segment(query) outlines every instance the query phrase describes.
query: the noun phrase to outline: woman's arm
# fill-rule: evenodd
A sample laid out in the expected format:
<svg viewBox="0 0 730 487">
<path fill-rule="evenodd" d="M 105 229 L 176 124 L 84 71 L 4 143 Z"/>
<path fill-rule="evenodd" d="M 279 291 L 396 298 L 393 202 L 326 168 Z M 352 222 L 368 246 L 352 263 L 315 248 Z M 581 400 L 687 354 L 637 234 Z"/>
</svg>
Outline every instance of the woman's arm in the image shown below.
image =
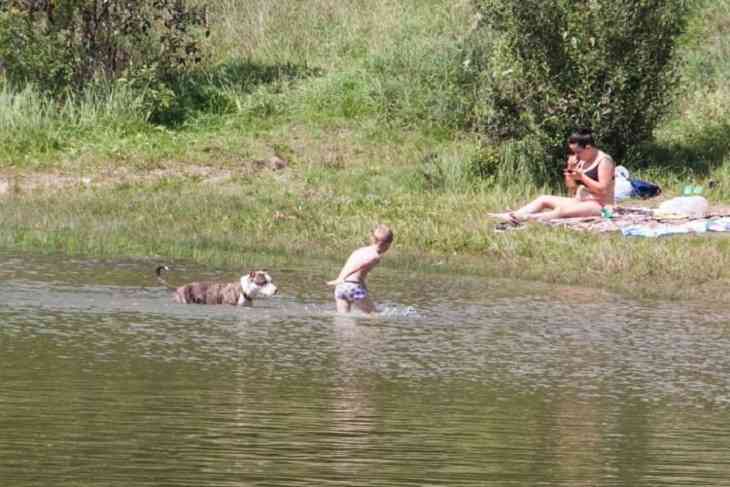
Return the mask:
<svg viewBox="0 0 730 487">
<path fill-rule="evenodd" d="M 574 171 L 577 165 L 577 158 L 574 154 L 569 156 L 566 162 L 566 166 L 564 170 L 564 182 L 570 196 L 575 196 L 577 189 L 577 185 L 576 181 L 574 177 Z"/>
</svg>

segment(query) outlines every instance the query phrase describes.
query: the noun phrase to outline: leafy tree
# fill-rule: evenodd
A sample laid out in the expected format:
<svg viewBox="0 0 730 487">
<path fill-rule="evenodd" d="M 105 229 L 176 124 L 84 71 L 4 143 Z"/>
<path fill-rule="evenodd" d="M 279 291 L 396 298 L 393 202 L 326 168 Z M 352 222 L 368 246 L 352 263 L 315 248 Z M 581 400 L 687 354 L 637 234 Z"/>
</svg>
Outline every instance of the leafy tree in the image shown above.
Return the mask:
<svg viewBox="0 0 730 487">
<path fill-rule="evenodd" d="M 466 80 L 472 87 L 475 98 L 472 122 L 494 142 L 511 144 L 529 141 L 542 147 L 545 161 L 535 161 L 539 165 L 546 163 L 553 168 L 549 174 L 558 174 L 554 167 L 564 159 L 565 139 L 576 127 L 590 127 L 603 148 L 617 159 L 631 159 L 639 156 L 641 144 L 651 139 L 653 130 L 672 103 L 674 90 L 679 80 L 675 54 L 677 37 L 685 30 L 690 0 L 475 0 L 480 18 L 470 37 L 468 55 L 464 61 Z M 547 171 L 542 166 L 536 170 L 541 179 Z"/>
</svg>

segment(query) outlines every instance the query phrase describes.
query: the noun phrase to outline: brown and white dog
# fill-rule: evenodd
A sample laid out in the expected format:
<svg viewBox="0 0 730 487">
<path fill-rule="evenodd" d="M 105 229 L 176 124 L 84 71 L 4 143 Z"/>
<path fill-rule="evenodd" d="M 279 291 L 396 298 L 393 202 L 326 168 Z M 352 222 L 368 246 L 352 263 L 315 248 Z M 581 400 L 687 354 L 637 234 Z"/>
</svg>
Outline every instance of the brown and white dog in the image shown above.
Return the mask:
<svg viewBox="0 0 730 487">
<path fill-rule="evenodd" d="M 162 272 L 171 270 L 165 264 L 156 268 L 156 273 L 158 281 L 175 292 L 174 297 L 175 302 L 183 304 L 223 304 L 243 306 L 252 306 L 254 298 L 260 295 L 270 297 L 278 292 L 277 287 L 273 284 L 272 279 L 268 273 L 262 270 L 252 271 L 248 274 L 241 277 L 239 282 L 226 283 L 216 282 L 194 282 L 176 288 L 169 285 L 162 276 Z"/>
</svg>

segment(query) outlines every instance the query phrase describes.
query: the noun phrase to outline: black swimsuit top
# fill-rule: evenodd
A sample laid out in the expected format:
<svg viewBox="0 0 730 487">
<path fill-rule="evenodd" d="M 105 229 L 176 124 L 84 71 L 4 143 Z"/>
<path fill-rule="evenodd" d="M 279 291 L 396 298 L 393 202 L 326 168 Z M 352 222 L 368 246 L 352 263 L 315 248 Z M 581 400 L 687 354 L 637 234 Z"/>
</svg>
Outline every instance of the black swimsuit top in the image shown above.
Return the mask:
<svg viewBox="0 0 730 487">
<path fill-rule="evenodd" d="M 587 171 L 586 170 L 583 174 L 597 182 L 599 181 L 598 174 L 598 168 L 600 165 L 600 161 L 597 165 L 596 163 L 595 166 Z"/>
<path fill-rule="evenodd" d="M 594 166 L 588 170 L 583 173 L 584 175 L 597 182 L 599 182 L 598 170 L 602 161 L 607 157 L 610 161 L 610 156 L 607 156 L 599 151 L 598 157 L 594 161 Z"/>
</svg>

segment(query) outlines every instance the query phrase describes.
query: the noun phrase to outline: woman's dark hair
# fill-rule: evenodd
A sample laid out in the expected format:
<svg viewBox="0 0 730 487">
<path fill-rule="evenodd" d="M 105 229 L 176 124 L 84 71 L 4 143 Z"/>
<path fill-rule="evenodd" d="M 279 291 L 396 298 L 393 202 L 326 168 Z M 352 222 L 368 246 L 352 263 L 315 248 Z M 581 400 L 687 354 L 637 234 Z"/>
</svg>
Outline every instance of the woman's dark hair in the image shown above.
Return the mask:
<svg viewBox="0 0 730 487">
<path fill-rule="evenodd" d="M 576 144 L 581 147 L 585 147 L 589 145 L 594 146 L 594 141 L 591 129 L 586 128 L 582 128 L 577 130 L 570 135 L 568 139 L 568 144 Z"/>
</svg>

